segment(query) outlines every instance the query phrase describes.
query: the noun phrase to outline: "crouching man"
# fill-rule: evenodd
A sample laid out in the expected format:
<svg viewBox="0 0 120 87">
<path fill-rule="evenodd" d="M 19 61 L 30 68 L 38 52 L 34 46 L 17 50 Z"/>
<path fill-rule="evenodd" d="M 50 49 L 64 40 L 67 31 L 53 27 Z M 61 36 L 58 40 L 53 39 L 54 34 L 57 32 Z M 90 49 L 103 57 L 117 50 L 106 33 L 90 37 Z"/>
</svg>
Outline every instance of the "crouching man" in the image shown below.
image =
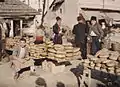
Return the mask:
<svg viewBox="0 0 120 87">
<path fill-rule="evenodd" d="M 33 60 L 29 58 L 29 53 L 26 46 L 26 40 L 24 38 L 20 39 L 20 41 L 19 46 L 16 47 L 13 52 L 12 56 L 10 57 L 11 59 L 11 63 L 13 68 L 15 72 L 14 79 L 18 79 L 18 78 L 20 74 L 22 69 L 27 68 L 27 67 L 30 68 L 32 74 L 33 73 L 34 73 L 35 70 L 34 65 L 34 61 Z"/>
</svg>

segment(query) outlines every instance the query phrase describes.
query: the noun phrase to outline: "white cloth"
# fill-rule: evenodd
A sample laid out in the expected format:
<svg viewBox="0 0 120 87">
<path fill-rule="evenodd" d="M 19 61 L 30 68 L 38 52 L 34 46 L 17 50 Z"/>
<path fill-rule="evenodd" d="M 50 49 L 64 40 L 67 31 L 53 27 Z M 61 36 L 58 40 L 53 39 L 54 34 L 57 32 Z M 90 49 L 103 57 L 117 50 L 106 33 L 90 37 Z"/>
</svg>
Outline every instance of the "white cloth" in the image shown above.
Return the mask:
<svg viewBox="0 0 120 87">
<path fill-rule="evenodd" d="M 25 56 L 25 48 L 21 48 L 20 51 L 19 58 L 24 58 Z"/>
<path fill-rule="evenodd" d="M 12 28 L 10 31 L 9 37 L 14 37 Z"/>
<path fill-rule="evenodd" d="M 91 31 L 90 35 L 93 36 L 97 36 L 94 31 Z"/>
</svg>

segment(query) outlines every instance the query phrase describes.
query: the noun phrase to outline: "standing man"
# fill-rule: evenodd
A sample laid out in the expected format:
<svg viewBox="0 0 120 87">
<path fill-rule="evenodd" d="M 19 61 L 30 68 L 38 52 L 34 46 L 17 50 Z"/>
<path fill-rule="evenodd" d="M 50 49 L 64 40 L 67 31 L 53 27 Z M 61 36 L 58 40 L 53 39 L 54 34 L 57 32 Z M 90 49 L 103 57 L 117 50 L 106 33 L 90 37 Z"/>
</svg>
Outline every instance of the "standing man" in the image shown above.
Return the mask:
<svg viewBox="0 0 120 87">
<path fill-rule="evenodd" d="M 61 24 L 61 19 L 58 15 L 58 17 L 56 17 L 56 21 L 57 21 L 55 25 L 53 27 L 54 36 L 53 40 L 54 44 L 62 44 L 62 35 L 61 34 L 62 32 L 60 28 Z"/>
<path fill-rule="evenodd" d="M 92 16 L 91 19 L 91 24 L 89 33 L 91 37 L 92 41 L 92 55 L 95 55 L 97 51 L 101 50 L 100 49 L 100 44 L 101 40 L 103 37 L 104 33 L 101 26 L 99 26 L 101 25 L 97 23 L 97 18 L 94 16 Z"/>
<path fill-rule="evenodd" d="M 75 42 L 77 47 L 80 47 L 82 55 L 81 53 L 81 55 L 83 59 L 87 59 L 87 41 L 86 37 L 87 39 L 88 28 L 84 19 L 82 16 L 78 16 L 77 18 L 78 24 L 74 25 L 73 31 L 72 31 L 74 35 L 75 33 Z"/>
</svg>

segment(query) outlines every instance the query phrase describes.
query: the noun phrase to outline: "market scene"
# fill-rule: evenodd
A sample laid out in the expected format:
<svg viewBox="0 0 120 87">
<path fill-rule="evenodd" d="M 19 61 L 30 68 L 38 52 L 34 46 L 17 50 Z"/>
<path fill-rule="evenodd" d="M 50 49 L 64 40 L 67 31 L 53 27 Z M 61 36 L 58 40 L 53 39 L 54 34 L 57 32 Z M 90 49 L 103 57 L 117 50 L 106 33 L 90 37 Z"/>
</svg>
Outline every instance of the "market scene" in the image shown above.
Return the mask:
<svg viewBox="0 0 120 87">
<path fill-rule="evenodd" d="M 0 87 L 120 87 L 120 4 L 119 6 L 120 0 L 0 0 Z"/>
</svg>

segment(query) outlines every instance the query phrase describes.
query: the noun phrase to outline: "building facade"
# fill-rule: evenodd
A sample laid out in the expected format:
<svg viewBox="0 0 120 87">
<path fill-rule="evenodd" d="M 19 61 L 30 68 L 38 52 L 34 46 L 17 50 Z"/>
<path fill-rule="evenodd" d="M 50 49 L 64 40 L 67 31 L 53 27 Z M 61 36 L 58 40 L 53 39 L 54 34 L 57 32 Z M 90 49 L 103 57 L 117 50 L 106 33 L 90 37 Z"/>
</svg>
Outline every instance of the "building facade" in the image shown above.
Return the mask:
<svg viewBox="0 0 120 87">
<path fill-rule="evenodd" d="M 62 18 L 63 22 L 63 24 L 64 24 L 70 27 L 71 29 L 76 22 L 77 24 L 76 17 L 80 14 L 78 13 L 82 13 L 86 20 L 90 20 L 91 15 L 92 16 L 96 16 L 99 19 L 110 18 L 108 19 L 113 19 L 114 21 L 119 20 L 120 20 L 120 4 L 119 6 L 120 0 L 53 0 L 59 3 L 54 3 L 51 8 L 50 8 L 48 13 L 46 15 L 45 22 L 46 22 L 50 23 L 51 27 L 55 22 L 55 18 L 56 16 L 60 16 Z M 65 1 L 63 2 L 61 4 L 61 1 Z M 51 21 L 48 21 L 48 17 L 49 19 Z"/>
</svg>

